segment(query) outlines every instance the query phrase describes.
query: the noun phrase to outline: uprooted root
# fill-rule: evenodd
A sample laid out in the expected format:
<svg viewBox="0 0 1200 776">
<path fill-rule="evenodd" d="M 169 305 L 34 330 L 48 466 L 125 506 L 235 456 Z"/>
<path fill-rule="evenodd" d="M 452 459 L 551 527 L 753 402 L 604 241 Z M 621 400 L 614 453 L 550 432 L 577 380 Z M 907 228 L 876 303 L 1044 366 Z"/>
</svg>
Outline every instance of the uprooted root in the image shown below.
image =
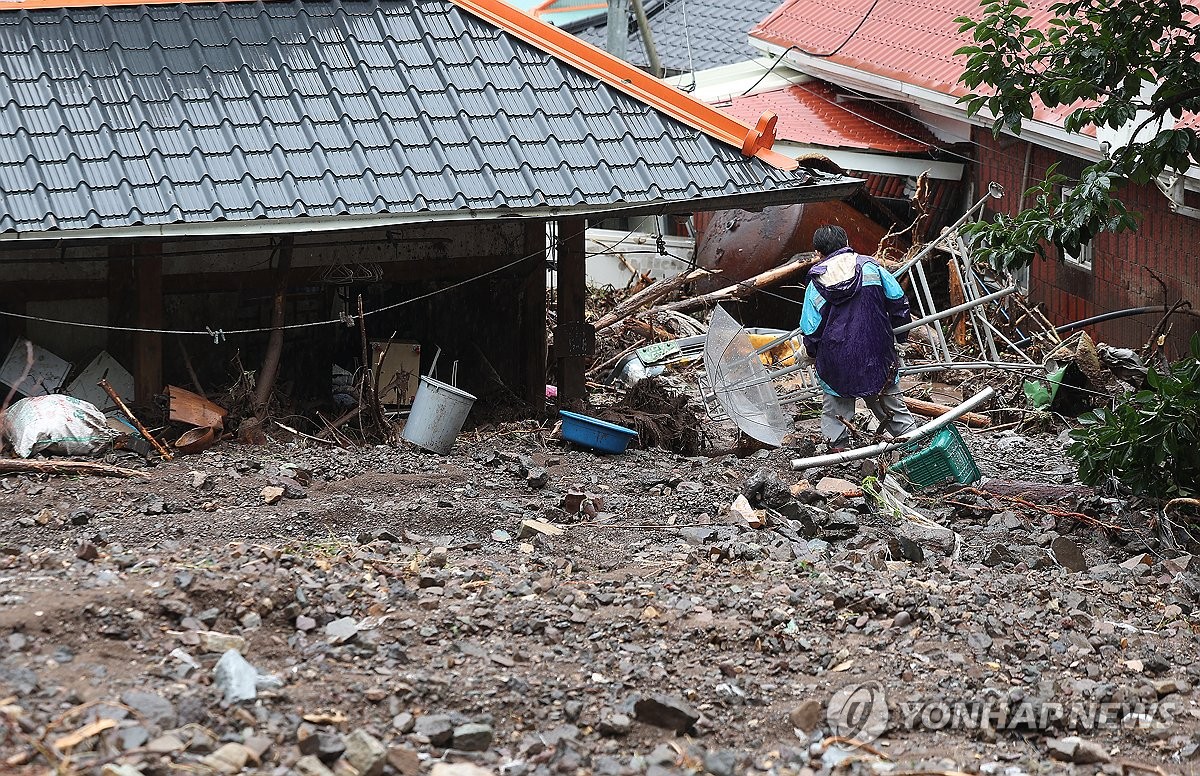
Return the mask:
<svg viewBox="0 0 1200 776">
<path fill-rule="evenodd" d="M 701 454 L 706 441 L 701 429 L 701 419 L 689 396 L 675 390 L 659 378 L 647 378 L 634 384 L 620 401 L 597 414 L 602 419 L 638 431 L 638 443 L 642 448 L 661 447 L 686 456 Z"/>
</svg>

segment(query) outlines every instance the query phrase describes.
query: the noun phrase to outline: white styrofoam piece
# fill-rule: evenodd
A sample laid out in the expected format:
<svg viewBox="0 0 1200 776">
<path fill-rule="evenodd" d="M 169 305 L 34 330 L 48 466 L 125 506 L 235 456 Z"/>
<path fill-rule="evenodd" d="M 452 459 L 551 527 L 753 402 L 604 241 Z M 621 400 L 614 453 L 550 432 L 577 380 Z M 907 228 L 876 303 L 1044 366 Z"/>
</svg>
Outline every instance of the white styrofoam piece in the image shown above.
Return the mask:
<svg viewBox="0 0 1200 776">
<path fill-rule="evenodd" d="M 52 394 L 61 386 L 70 370 L 71 364 L 53 353 L 31 342 L 33 362 L 28 376 L 23 381 L 21 378 L 27 366 L 27 340 L 19 337 L 14 343 L 0 369 L 0 381 L 28 397 Z"/>
<path fill-rule="evenodd" d="M 106 351 L 102 351 L 70 382 L 66 392 L 74 397 L 91 403 L 105 412 L 116 408 L 111 399 L 97 383 L 103 378 L 107 380 L 119 396 L 128 403 L 134 400 L 134 381 L 131 373 Z"/>
</svg>

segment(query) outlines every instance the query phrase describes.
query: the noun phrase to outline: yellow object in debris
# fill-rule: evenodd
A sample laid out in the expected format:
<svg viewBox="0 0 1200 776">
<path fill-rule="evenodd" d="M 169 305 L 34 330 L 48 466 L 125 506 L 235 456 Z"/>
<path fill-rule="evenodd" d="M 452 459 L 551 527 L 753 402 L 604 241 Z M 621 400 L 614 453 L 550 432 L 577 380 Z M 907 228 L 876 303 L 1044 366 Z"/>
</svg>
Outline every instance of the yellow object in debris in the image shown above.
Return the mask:
<svg viewBox="0 0 1200 776">
<path fill-rule="evenodd" d="M 791 366 L 795 364 L 797 355 L 804 360 L 805 354 L 801 340 L 794 338 L 781 343 L 761 354 L 760 358 L 765 366 Z M 751 343 L 756 350 L 777 339 L 777 335 L 752 334 L 748 335 Z"/>
</svg>

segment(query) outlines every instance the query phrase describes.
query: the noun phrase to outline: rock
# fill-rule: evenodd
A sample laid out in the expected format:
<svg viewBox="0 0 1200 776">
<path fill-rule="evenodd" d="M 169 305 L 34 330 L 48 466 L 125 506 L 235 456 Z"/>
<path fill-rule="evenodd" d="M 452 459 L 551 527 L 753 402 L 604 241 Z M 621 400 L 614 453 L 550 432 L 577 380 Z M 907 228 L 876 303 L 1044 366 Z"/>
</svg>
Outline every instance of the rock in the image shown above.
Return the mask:
<svg viewBox="0 0 1200 776">
<path fill-rule="evenodd" d="M 305 721 L 298 726 L 296 734 L 296 740 L 297 746 L 302 755 L 315 755 L 319 747 L 318 730 L 316 726 Z"/>
<path fill-rule="evenodd" d="M 363 730 L 356 730 L 345 738 L 345 750 L 343 756 L 344 760 L 354 767 L 361 776 L 380 776 L 387 760 L 387 751 L 381 742 Z"/>
<path fill-rule="evenodd" d="M 925 558 L 924 552 L 921 546 L 911 539 L 904 536 L 893 537 L 888 543 L 889 554 L 893 560 L 907 560 L 916 563 L 922 563 Z"/>
<path fill-rule="evenodd" d="M 450 763 L 440 762 L 435 764 L 430 772 L 430 776 L 495 776 L 495 772 L 470 763 Z"/>
<path fill-rule="evenodd" d="M 546 520 L 540 518 L 523 520 L 518 535 L 519 538 L 530 538 L 538 536 L 559 536 L 565 533 L 563 529 Z"/>
<path fill-rule="evenodd" d="M 215 631 L 198 631 L 200 651 L 214 653 L 224 653 L 234 649 L 240 653 L 245 651 L 246 642 L 244 638 L 238 635 L 227 634 Z"/>
<path fill-rule="evenodd" d="M 1075 764 L 1092 764 L 1109 762 L 1110 758 L 1106 750 L 1098 744 L 1075 736 L 1059 739 L 1048 738 L 1046 743 L 1049 755 L 1052 759 Z"/>
<path fill-rule="evenodd" d="M 1020 558 L 1006 545 L 995 545 L 991 549 L 987 556 L 983 560 L 983 564 L 990 567 L 994 567 L 1002 565 L 1011 565 L 1020 562 Z"/>
<path fill-rule="evenodd" d="M 142 771 L 130 765 L 110 763 L 104 766 L 101 772 L 101 776 L 143 776 Z"/>
<path fill-rule="evenodd" d="M 90 542 L 84 541 L 79 544 L 76 549 L 76 557 L 82 560 L 89 562 L 95 560 L 99 557 L 99 551 L 97 547 Z"/>
<path fill-rule="evenodd" d="M 493 739 L 493 729 L 489 725 L 477 723 L 469 723 L 454 728 L 452 736 L 453 748 L 464 751 L 478 752 L 487 750 Z"/>
<path fill-rule="evenodd" d="M 703 762 L 705 772 L 714 776 L 733 776 L 737 773 L 738 759 L 737 753 L 731 750 L 721 750 L 704 753 Z"/>
<path fill-rule="evenodd" d="M 230 742 L 225 744 L 211 754 L 203 758 L 201 762 L 219 773 L 230 774 L 236 774 L 242 771 L 251 758 L 251 752 L 242 744 Z"/>
<path fill-rule="evenodd" d="M 190 471 L 191 480 L 191 484 L 194 489 L 201 491 L 211 491 L 215 486 L 215 481 L 210 473 L 198 471 Z"/>
<path fill-rule="evenodd" d="M 421 769 L 421 762 L 419 754 L 416 750 L 406 746 L 393 746 L 388 749 L 387 757 L 388 765 L 401 776 L 419 776 Z"/>
<path fill-rule="evenodd" d="M 1051 541 L 1050 549 L 1055 559 L 1059 564 L 1074 573 L 1078 573 L 1087 570 L 1088 564 L 1077 544 L 1067 537 L 1060 536 Z"/>
<path fill-rule="evenodd" d="M 228 650 L 222 656 L 214 668 L 213 683 L 223 694 L 225 704 L 232 704 L 257 698 L 256 686 L 257 670 L 236 650 Z"/>
<path fill-rule="evenodd" d="M 402 712 L 393 717 L 392 724 L 393 729 L 402 734 L 406 734 L 412 731 L 415 723 L 414 716 L 408 712 Z"/>
<path fill-rule="evenodd" d="M 700 718 L 700 713 L 684 700 L 664 694 L 655 695 L 638 699 L 634 705 L 634 712 L 637 719 L 645 723 L 672 730 L 678 733 L 687 732 Z"/>
<path fill-rule="evenodd" d="M 292 767 L 295 773 L 301 776 L 334 776 L 333 772 L 328 768 L 314 755 L 306 755 L 298 760 Z"/>
<path fill-rule="evenodd" d="M 848 495 L 855 496 L 859 494 L 861 490 L 860 486 L 847 480 L 833 477 L 824 477 L 814 485 L 815 491 L 822 496 L 829 497 L 837 495 Z"/>
<path fill-rule="evenodd" d="M 432 715 L 424 715 L 416 719 L 412 731 L 427 738 L 432 745 L 440 747 L 450 743 L 455 729 L 449 715 L 436 714 Z"/>
<path fill-rule="evenodd" d="M 426 559 L 429 566 L 436 568 L 444 568 L 448 562 L 448 547 L 440 546 L 432 549 Z"/>
<path fill-rule="evenodd" d="M 789 721 L 793 728 L 809 733 L 815 730 L 824 718 L 824 711 L 820 702 L 812 698 L 804 701 L 789 713 Z"/>
<path fill-rule="evenodd" d="M 302 499 L 307 497 L 307 491 L 299 482 L 289 477 L 283 476 L 271 477 L 269 481 L 271 486 L 278 488 L 282 488 L 282 497 L 289 499 Z"/>
<path fill-rule="evenodd" d="M 157 694 L 140 691 L 127 691 L 120 696 L 121 702 L 135 711 L 146 724 L 165 729 L 175 728 L 177 721 L 177 713 L 174 704 Z"/>
<path fill-rule="evenodd" d="M 151 752 L 156 753 L 166 754 L 183 751 L 186 747 L 186 743 L 173 734 L 165 734 L 152 740 L 146 745 L 146 749 Z"/>
<path fill-rule="evenodd" d="M 358 633 L 357 619 L 351 617 L 344 617 L 330 622 L 326 625 L 324 630 L 327 640 L 333 644 L 342 644 L 354 638 Z"/>
<path fill-rule="evenodd" d="M 790 501 L 792 497 L 789 487 L 778 475 L 768 469 L 759 469 L 742 485 L 742 493 L 749 501 L 753 505 L 760 508 L 773 508 L 777 509 Z"/>
<path fill-rule="evenodd" d="M 277 486 L 267 486 L 262 489 L 261 494 L 262 502 L 267 505 L 273 505 L 282 500 L 285 492 L 284 488 Z"/>
<path fill-rule="evenodd" d="M 95 516 L 95 514 L 91 509 L 85 508 L 78 508 L 70 512 L 69 519 L 72 525 L 80 526 L 88 524 Z"/>
<path fill-rule="evenodd" d="M 1141 553 L 1131 557 L 1119 564 L 1123 568 L 1131 570 L 1143 570 L 1153 565 L 1154 559 L 1147 553 Z"/>
<path fill-rule="evenodd" d="M 764 527 L 766 522 L 764 510 L 755 510 L 745 496 L 739 494 L 733 501 L 728 509 L 728 514 L 747 526 L 757 529 Z"/>
<path fill-rule="evenodd" d="M 526 478 L 527 485 L 532 489 L 540 489 L 545 487 L 549 481 L 549 474 L 546 469 L 539 467 L 534 467 L 529 469 Z"/>
<path fill-rule="evenodd" d="M 307 632 L 315 628 L 317 624 L 314 618 L 303 615 L 298 615 L 295 620 L 295 626 L 297 630 L 303 631 Z"/>
<path fill-rule="evenodd" d="M 597 730 L 601 735 L 614 736 L 623 736 L 628 734 L 632 728 L 632 720 L 627 714 L 619 713 L 609 713 L 601 717 L 597 726 Z"/>
<path fill-rule="evenodd" d="M 315 753 L 319 760 L 326 764 L 332 763 L 341 757 L 346 750 L 346 744 L 342 737 L 335 733 L 317 732 L 316 737 L 317 744 Z"/>
</svg>

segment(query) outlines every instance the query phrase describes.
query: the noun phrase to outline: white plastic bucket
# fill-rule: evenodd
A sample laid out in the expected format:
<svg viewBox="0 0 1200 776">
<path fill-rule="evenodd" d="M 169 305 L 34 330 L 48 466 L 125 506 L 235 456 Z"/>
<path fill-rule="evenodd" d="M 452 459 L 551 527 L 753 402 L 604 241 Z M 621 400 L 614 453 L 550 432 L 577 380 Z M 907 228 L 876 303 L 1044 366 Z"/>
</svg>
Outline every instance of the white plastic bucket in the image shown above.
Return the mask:
<svg viewBox="0 0 1200 776">
<path fill-rule="evenodd" d="M 424 449 L 445 455 L 449 452 L 474 402 L 476 397 L 455 387 L 423 375 L 420 380 L 410 413 L 402 433 L 403 438 Z"/>
</svg>

